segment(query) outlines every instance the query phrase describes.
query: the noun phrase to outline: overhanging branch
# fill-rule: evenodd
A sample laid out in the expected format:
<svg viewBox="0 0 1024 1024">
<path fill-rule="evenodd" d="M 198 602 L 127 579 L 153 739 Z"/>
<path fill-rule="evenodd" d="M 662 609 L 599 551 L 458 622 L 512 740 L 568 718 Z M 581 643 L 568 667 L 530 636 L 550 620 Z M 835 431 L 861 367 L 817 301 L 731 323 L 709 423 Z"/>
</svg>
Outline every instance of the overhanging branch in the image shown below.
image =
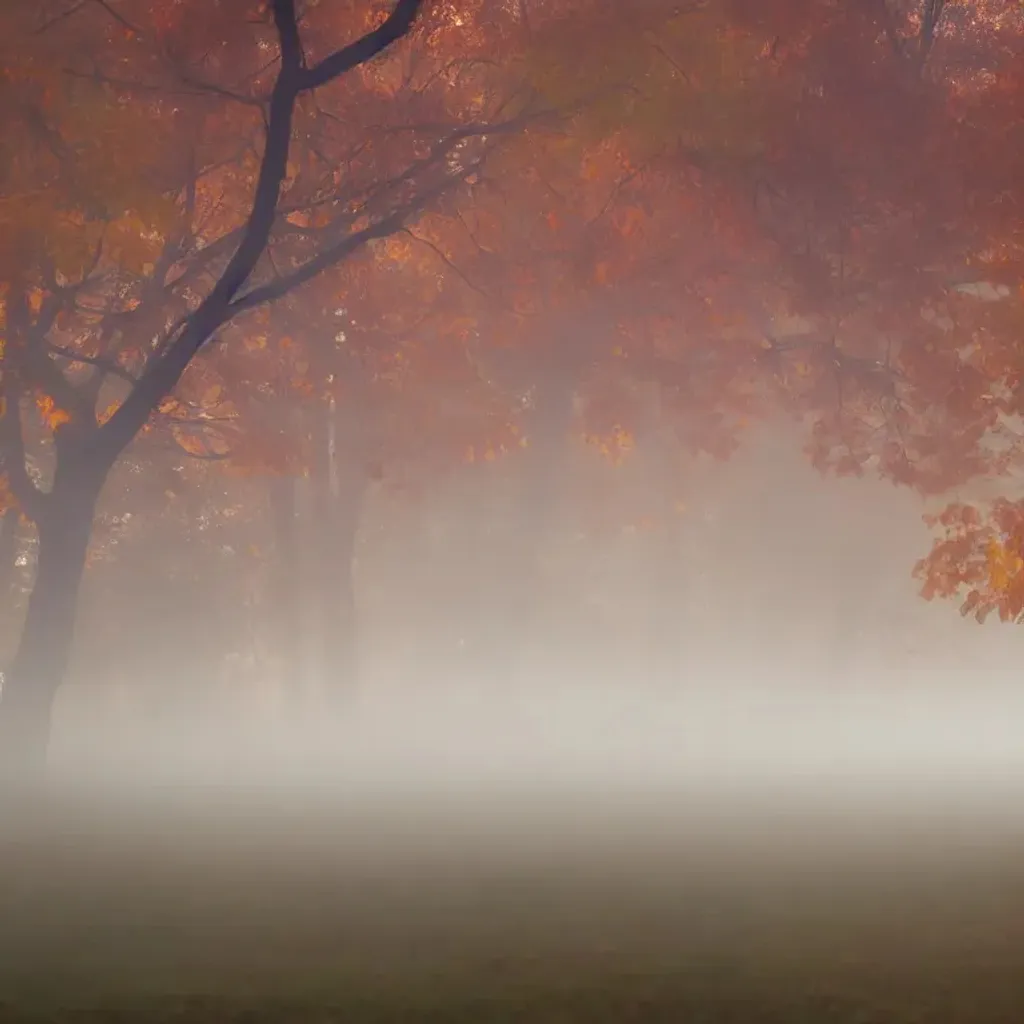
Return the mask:
<svg viewBox="0 0 1024 1024">
<path fill-rule="evenodd" d="M 305 67 L 294 0 L 272 0 L 271 6 L 280 49 L 280 69 L 270 98 L 264 149 L 252 205 L 239 244 L 211 291 L 190 317 L 166 351 L 149 364 L 126 399 L 99 432 L 97 454 L 110 466 L 139 431 L 161 398 L 172 391 L 196 354 L 216 331 L 254 301 L 253 296 L 263 292 L 262 302 L 276 296 L 279 282 L 250 292 L 239 306 L 234 301 L 263 256 L 275 225 L 283 183 L 286 177 L 294 113 L 298 96 L 333 80 L 369 60 L 409 32 L 424 0 L 399 0 L 384 24 L 310 68 Z M 288 291 L 315 276 L 370 239 L 401 226 L 398 212 L 324 252 L 290 275 Z"/>
<path fill-rule="evenodd" d="M 244 294 L 230 304 L 230 319 L 245 311 L 283 297 L 337 264 L 371 241 L 387 237 L 403 229 L 408 218 L 419 212 L 430 202 L 451 189 L 463 179 L 462 175 L 448 179 L 375 223 L 359 231 L 354 232 L 335 244 L 328 247 L 288 274 Z"/>
<path fill-rule="evenodd" d="M 102 375 L 111 375 L 132 384 L 137 382 L 136 376 L 110 358 L 102 356 L 93 356 L 82 353 L 53 344 L 47 342 L 47 348 L 52 354 L 73 364 L 77 363 L 83 365 L 90 366 L 100 371 Z"/>
<path fill-rule="evenodd" d="M 379 27 L 353 43 L 337 51 L 302 73 L 300 86 L 301 90 L 311 90 L 327 84 L 368 61 L 406 35 L 410 30 L 423 4 L 423 0 L 398 0 L 390 15 Z"/>
</svg>

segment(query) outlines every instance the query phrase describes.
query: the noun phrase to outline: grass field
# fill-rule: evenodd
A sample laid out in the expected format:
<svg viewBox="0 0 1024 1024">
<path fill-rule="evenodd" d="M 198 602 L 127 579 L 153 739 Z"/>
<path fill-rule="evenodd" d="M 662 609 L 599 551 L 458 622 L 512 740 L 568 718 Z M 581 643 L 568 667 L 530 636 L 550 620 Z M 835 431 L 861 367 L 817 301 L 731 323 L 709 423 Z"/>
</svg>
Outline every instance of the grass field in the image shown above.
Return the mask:
<svg viewBox="0 0 1024 1024">
<path fill-rule="evenodd" d="M 307 794 L 139 792 L 130 799 L 56 800 L 9 817 L 0 846 L 0 1021 L 435 1021 L 687 1021 L 729 1022 L 1018 1021 L 1024 1019 L 1024 873 L 1018 834 L 992 813 L 902 808 L 796 807 L 748 800 L 698 808 L 680 799 L 473 801 L 445 804 L 425 799 L 358 804 Z"/>
</svg>

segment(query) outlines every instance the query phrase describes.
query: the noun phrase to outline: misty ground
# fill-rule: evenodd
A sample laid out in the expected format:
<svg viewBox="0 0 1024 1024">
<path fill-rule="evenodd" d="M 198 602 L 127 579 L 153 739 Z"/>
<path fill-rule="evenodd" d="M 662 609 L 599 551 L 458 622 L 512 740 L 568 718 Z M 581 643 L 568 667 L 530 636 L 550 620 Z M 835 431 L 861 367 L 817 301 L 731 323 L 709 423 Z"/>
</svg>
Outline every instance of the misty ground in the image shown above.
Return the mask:
<svg viewBox="0 0 1024 1024">
<path fill-rule="evenodd" d="M 251 794 L 164 792 L 51 808 L 4 837 L 0 986 L 8 1020 L 35 1012 L 60 1020 L 70 1008 L 133 1019 L 544 1020 L 1019 1020 L 1024 920 L 1018 836 L 995 830 L 992 816 L 847 812 L 802 806 L 758 808 L 735 798 L 717 809 L 650 797 L 610 806 L 564 799 L 489 807 L 466 802 L 369 808 L 293 794 L 273 808 Z"/>
<path fill-rule="evenodd" d="M 346 733 L 299 736 L 264 748 L 265 764 L 221 736 L 220 753 L 234 755 L 235 772 L 182 754 L 175 773 L 108 734 L 106 767 L 69 744 L 46 796 L 5 806 L 0 848 L 0 1020 L 293 1021 L 1011 1021 L 1024 1014 L 1023 752 L 1013 751 L 1013 702 L 981 688 L 973 703 L 952 695 L 957 688 L 828 702 L 776 688 L 772 700 L 716 701 L 605 703 L 578 693 L 512 716 L 509 702 L 471 711 L 434 693 L 432 718 L 408 719 L 354 712 Z"/>
</svg>

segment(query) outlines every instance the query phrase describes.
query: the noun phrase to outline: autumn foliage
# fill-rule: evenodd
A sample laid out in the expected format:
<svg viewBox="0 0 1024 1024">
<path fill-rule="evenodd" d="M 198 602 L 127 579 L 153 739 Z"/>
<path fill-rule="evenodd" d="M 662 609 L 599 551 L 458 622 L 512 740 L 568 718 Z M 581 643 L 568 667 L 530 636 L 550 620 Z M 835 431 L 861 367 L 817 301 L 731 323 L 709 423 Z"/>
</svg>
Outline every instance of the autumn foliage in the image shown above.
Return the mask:
<svg viewBox="0 0 1024 1024">
<path fill-rule="evenodd" d="M 609 472 L 636 454 L 657 423 L 682 451 L 726 458 L 760 417 L 782 413 L 804 425 L 809 459 L 824 472 L 879 475 L 932 497 L 1015 468 L 1020 452 L 1024 252 L 1024 13 L 994 0 L 607 2 L 600 0 L 377 4 L 241 0 L 6 4 L 0 14 L 0 286 L 3 352 L 4 507 L 17 507 L 45 533 L 65 494 L 91 514 L 112 467 L 123 457 L 158 460 L 162 452 L 212 463 L 212 473 L 316 477 L 324 435 L 341 427 L 349 474 L 406 488 L 461 464 L 501 464 L 527 511 L 551 504 L 567 437 L 602 455 Z M 1021 506 L 1006 500 L 985 514 L 954 506 L 936 522 L 949 532 L 919 569 L 928 597 L 968 588 L 967 611 L 1019 617 Z M 527 529 L 502 572 L 528 563 L 536 536 Z"/>
</svg>

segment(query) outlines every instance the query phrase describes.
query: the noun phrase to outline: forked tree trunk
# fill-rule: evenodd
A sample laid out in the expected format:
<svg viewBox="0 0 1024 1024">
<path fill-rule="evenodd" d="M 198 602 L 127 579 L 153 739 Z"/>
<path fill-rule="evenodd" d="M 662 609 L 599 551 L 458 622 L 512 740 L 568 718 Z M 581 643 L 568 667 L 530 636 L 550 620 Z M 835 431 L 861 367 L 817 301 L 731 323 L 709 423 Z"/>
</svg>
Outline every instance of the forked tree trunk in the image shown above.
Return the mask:
<svg viewBox="0 0 1024 1024">
<path fill-rule="evenodd" d="M 38 548 L 35 578 L 18 649 L 6 674 L 0 707 L 0 776 L 7 782 L 22 783 L 40 780 L 44 774 L 50 737 L 53 703 L 68 666 L 73 643 L 77 600 L 86 562 L 96 500 L 104 477 L 101 472 L 67 474 L 58 469 L 51 493 L 45 497 L 42 513 L 37 520 Z"/>
<path fill-rule="evenodd" d="M 9 672 L 0 709 L 0 757 L 29 771 L 44 766 L 53 700 L 70 657 L 76 600 L 84 567 L 96 499 L 113 463 L 141 430 L 161 399 L 173 391 L 193 359 L 217 332 L 247 308 L 275 300 L 364 244 L 365 233 L 352 233 L 349 247 L 326 248 L 296 271 L 262 287 L 252 287 L 239 297 L 267 250 L 277 218 L 299 97 L 347 74 L 406 35 L 419 15 L 421 0 L 398 0 L 385 20 L 362 38 L 311 66 L 305 66 L 294 2 L 271 3 L 280 48 L 280 67 L 269 99 L 265 143 L 251 206 L 236 246 L 208 294 L 178 328 L 167 334 L 168 345 L 152 359 L 98 435 L 90 425 L 88 446 L 79 447 L 70 440 L 75 431 L 54 432 L 59 461 L 51 493 L 32 498 L 41 508 L 30 510 L 40 531 L 38 572 L 20 647 Z M 40 317 L 32 319 L 20 287 L 7 308 L 8 330 L 17 342 L 37 343 L 50 330 Z M 20 430 L 15 431 L 11 450 L 23 459 Z M 55 366 L 49 368 L 62 379 L 63 388 L 76 389 Z M 95 461 L 97 437 L 106 448 Z M 38 348 L 43 361 L 50 363 L 45 347 Z M 79 390 L 75 399 L 84 399 L 87 393 Z M 424 200 L 438 193 L 427 189 Z"/>
</svg>

